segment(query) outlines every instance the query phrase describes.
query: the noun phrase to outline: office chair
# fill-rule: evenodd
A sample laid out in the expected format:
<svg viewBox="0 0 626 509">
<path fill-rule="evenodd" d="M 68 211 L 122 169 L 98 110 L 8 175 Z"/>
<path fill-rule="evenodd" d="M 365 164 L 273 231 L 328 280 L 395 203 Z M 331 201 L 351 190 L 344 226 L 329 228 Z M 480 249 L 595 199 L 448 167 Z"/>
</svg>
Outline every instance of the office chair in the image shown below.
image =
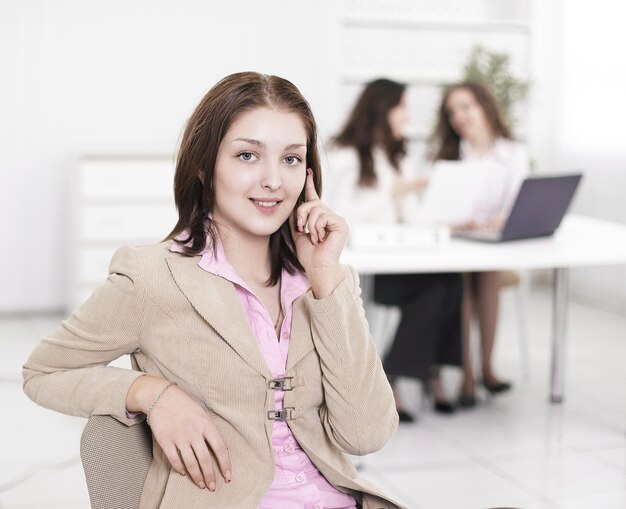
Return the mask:
<svg viewBox="0 0 626 509">
<path fill-rule="evenodd" d="M 139 508 L 139 502 L 145 479 L 152 461 L 152 442 L 151 433 L 146 423 L 128 426 L 107 415 L 97 415 L 90 417 L 82 433 L 80 445 L 80 454 L 87 484 L 92 509 L 110 509 L 115 508 L 134 509 Z"/>
</svg>

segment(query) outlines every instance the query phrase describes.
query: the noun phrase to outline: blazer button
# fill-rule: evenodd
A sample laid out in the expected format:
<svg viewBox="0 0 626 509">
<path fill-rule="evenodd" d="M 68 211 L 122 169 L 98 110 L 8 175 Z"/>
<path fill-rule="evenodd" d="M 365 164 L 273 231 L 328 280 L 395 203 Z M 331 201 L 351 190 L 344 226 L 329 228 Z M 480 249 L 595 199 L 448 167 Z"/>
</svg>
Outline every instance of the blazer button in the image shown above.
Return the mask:
<svg viewBox="0 0 626 509">
<path fill-rule="evenodd" d="M 295 480 L 300 483 L 304 482 L 305 478 L 305 477 L 302 473 L 298 473 L 295 477 Z"/>
</svg>

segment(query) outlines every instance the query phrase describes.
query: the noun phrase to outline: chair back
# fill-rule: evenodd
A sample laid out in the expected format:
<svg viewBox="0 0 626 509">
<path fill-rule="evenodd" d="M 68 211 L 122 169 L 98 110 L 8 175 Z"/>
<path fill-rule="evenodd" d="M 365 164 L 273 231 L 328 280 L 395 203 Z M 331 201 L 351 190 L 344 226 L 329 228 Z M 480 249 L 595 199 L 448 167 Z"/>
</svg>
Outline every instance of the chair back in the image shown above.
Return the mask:
<svg viewBox="0 0 626 509">
<path fill-rule="evenodd" d="M 151 433 L 146 423 L 128 426 L 108 415 L 97 415 L 90 417 L 81 436 L 80 453 L 92 509 L 138 509 L 142 490 L 152 459 L 152 440 Z"/>
</svg>

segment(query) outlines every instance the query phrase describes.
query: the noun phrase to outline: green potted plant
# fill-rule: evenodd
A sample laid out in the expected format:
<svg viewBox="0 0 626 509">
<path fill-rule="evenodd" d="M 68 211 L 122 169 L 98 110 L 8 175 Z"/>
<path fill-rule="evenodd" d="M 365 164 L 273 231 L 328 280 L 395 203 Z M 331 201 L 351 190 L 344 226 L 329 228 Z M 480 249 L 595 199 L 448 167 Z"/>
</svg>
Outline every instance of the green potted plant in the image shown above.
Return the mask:
<svg viewBox="0 0 626 509">
<path fill-rule="evenodd" d="M 514 76 L 510 68 L 510 56 L 504 52 L 491 51 L 477 44 L 471 51 L 468 61 L 464 66 L 462 79 L 479 81 L 486 84 L 490 87 L 497 99 L 507 120 L 511 126 L 515 126 L 517 122 L 514 116 L 514 107 L 526 99 L 530 89 L 530 81 Z"/>
</svg>

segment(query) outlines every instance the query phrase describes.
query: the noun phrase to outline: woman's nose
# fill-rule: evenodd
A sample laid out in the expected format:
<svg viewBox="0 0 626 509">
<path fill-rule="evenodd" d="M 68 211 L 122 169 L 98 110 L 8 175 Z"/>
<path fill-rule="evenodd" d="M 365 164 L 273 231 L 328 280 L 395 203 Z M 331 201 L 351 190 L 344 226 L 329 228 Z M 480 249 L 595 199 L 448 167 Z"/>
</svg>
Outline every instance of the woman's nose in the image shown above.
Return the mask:
<svg viewBox="0 0 626 509">
<path fill-rule="evenodd" d="M 273 163 L 268 163 L 263 166 L 262 172 L 261 179 L 260 183 L 263 188 L 273 191 L 278 190 L 281 186 L 282 182 L 278 165 Z"/>
</svg>

